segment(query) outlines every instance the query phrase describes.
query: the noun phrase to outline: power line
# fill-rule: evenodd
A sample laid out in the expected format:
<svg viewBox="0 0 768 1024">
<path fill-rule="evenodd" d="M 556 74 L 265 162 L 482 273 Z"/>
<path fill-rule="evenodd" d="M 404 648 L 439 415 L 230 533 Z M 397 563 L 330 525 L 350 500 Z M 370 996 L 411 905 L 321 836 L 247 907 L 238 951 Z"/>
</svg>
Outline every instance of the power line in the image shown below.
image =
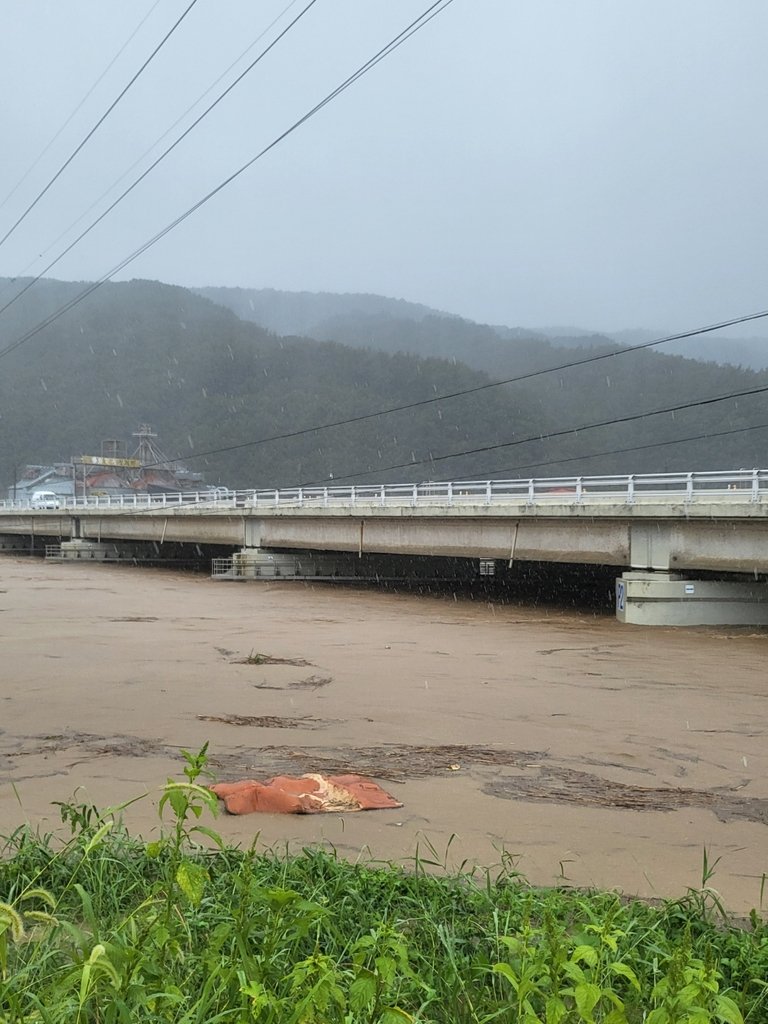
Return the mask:
<svg viewBox="0 0 768 1024">
<path fill-rule="evenodd" d="M 79 235 L 53 260 L 10 299 L 0 310 L 0 316 L 28 291 L 84 238 L 142 182 L 199 124 L 260 62 L 312 7 L 318 0 L 309 0 L 308 4 L 286 27 L 210 105 L 186 128 L 182 134 L 155 159 L 153 163 L 126 189 Z"/>
<path fill-rule="evenodd" d="M 63 231 L 58 235 L 56 239 L 24 268 L 16 277 L 22 277 L 73 229 L 112 192 L 114 188 L 122 182 L 184 119 L 229 73 L 267 34 L 287 13 L 291 8 L 297 4 L 299 0 L 290 0 L 284 8 L 248 46 L 217 77 L 176 119 L 126 170 Z M 156 0 L 155 7 L 161 1 Z M 38 278 L 46 271 L 42 271 Z"/>
<path fill-rule="evenodd" d="M 761 423 L 715 432 L 708 432 L 701 434 L 621 448 L 572 456 L 540 462 L 529 463 L 509 468 L 479 471 L 477 476 L 483 480 L 488 476 L 496 476 L 501 473 L 515 473 L 528 469 L 534 469 L 556 465 L 561 465 L 590 459 L 630 453 L 702 440 L 708 440 L 763 429 L 768 429 L 768 423 Z"/>
<path fill-rule="evenodd" d="M 192 0 L 171 28 L 99 119 L 49 181 L 0 240 L 1 247 L 50 189 L 114 109 L 176 30 L 198 1 Z"/>
<path fill-rule="evenodd" d="M 465 389 L 371 412 L 311 426 L 193 454 L 172 461 L 178 462 L 231 452 L 278 441 L 286 440 L 325 430 L 354 424 L 401 412 L 407 411 L 476 393 L 504 385 L 513 384 L 550 373 L 637 351 L 683 338 L 691 337 L 756 319 L 768 316 L 766 311 L 690 330 L 633 346 L 618 349 L 595 356 L 591 356 L 494 382 L 490 382 Z M 0 357 L 6 353 L 0 350 Z"/>
<path fill-rule="evenodd" d="M 434 0 L 427 9 L 398 34 L 378 52 L 303 116 L 258 153 L 178 217 L 100 278 L 70 300 L 40 323 L 0 351 L 0 358 L 7 355 L 35 336 L 77 305 L 178 226 L 264 156 L 384 59 L 449 6 L 454 0 Z"/>
<path fill-rule="evenodd" d="M 514 447 L 534 441 L 548 440 L 603 427 L 635 422 L 659 415 L 708 406 L 729 400 L 768 392 L 768 384 L 761 387 L 743 390 L 705 399 L 701 399 L 659 409 L 624 416 L 521 438 L 437 456 L 431 454 L 425 458 L 378 468 L 374 470 L 362 470 L 339 477 L 331 477 L 321 480 L 305 482 L 300 486 L 311 486 L 326 483 L 328 479 L 339 480 L 347 480 L 376 473 L 382 473 L 424 464 L 431 464 L 469 455 L 474 455 L 506 448 Z"/>
<path fill-rule="evenodd" d="M 58 130 L 41 151 L 33 162 L 0 204 L 1 210 L 12 197 L 67 127 L 119 58 L 160 3 L 160 0 L 156 0 L 152 6 L 143 17 L 95 81 L 81 99 Z"/>
</svg>

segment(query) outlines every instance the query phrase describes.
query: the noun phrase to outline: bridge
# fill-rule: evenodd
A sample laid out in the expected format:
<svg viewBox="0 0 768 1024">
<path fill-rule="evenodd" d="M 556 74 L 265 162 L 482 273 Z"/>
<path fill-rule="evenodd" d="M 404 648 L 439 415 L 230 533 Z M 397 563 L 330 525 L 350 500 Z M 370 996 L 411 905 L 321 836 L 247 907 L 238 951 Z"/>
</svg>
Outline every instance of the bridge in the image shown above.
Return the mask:
<svg viewBox="0 0 768 1024">
<path fill-rule="evenodd" d="M 616 566 L 617 614 L 622 621 L 682 624 L 705 622 L 768 624 L 768 470 L 721 472 L 471 481 L 239 490 L 218 489 L 191 493 L 110 495 L 58 498 L 55 507 L 33 508 L 31 501 L 0 500 L 0 550 L 12 551 L 36 543 L 63 560 L 134 559 L 173 543 L 231 549 L 232 556 L 214 565 L 214 574 L 237 579 L 276 576 L 346 577 L 358 575 L 354 560 L 407 556 L 414 565 L 427 559 L 449 559 L 466 570 L 487 573 L 525 561 Z"/>
</svg>

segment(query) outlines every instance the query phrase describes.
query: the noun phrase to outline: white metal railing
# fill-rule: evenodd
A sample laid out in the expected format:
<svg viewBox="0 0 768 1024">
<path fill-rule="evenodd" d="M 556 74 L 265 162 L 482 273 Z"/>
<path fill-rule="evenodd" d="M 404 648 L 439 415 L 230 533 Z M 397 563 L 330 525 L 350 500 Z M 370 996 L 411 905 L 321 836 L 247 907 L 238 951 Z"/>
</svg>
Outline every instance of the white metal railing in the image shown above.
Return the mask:
<svg viewBox="0 0 768 1024">
<path fill-rule="evenodd" d="M 721 502 L 746 503 L 768 502 L 768 470 L 743 470 L 731 471 L 516 479 L 506 480 L 475 480 L 373 485 L 367 484 L 270 489 L 229 490 L 224 488 L 167 494 L 95 495 L 84 497 L 60 497 L 54 509 L 51 501 L 37 505 L 29 499 L 0 499 L 0 512 L 33 511 L 49 516 L 76 510 L 106 510 L 130 512 L 142 510 L 196 511 L 241 509 L 379 507 L 450 507 L 504 505 L 544 506 L 556 504 L 635 504 L 649 501 L 687 504 L 717 500 Z"/>
</svg>

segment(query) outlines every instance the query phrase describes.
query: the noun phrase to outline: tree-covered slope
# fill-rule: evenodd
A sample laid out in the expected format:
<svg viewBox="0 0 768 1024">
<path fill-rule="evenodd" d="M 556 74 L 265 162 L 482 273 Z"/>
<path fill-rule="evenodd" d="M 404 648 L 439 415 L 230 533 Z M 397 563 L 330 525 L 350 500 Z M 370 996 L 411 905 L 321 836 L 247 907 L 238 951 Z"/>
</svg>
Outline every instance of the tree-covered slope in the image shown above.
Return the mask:
<svg viewBox="0 0 768 1024">
<path fill-rule="evenodd" d="M 9 485 L 15 465 L 69 458 L 72 454 L 97 451 L 100 438 L 129 436 L 140 420 L 154 424 L 166 453 L 185 458 L 211 480 L 239 487 L 289 485 L 370 470 L 375 477 L 421 479 L 436 475 L 429 463 L 385 474 L 382 467 L 426 459 L 431 452 L 462 450 L 545 429 L 547 420 L 525 397 L 492 390 L 479 399 L 470 396 L 354 424 L 197 458 L 199 453 L 298 431 L 396 405 L 404 405 L 486 382 L 485 375 L 449 361 L 350 349 L 341 345 L 275 336 L 187 290 L 151 282 L 109 283 L 0 361 L 0 477 Z M 43 281 L 0 316 L 0 348 L 6 347 L 83 288 L 79 285 Z M 476 460 L 470 456 L 453 462 L 450 472 L 473 476 Z"/>
</svg>

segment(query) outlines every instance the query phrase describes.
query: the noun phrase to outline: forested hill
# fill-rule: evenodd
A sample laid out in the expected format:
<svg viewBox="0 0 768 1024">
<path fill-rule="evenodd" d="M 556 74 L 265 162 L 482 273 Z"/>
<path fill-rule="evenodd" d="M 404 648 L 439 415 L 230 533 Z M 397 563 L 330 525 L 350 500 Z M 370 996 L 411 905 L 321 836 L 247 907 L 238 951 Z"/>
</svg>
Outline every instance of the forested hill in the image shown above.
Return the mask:
<svg viewBox="0 0 768 1024">
<path fill-rule="evenodd" d="M 269 330 L 282 335 L 299 335 L 322 339 L 327 334 L 327 325 L 339 318 L 364 316 L 382 316 L 388 319 L 403 319 L 418 320 L 430 315 L 448 316 L 424 305 L 372 294 L 349 293 L 345 294 L 278 291 L 274 289 L 247 289 L 232 287 L 207 287 L 193 290 L 198 294 L 230 309 L 242 319 L 252 321 Z"/>
<path fill-rule="evenodd" d="M 185 458 L 211 481 L 240 487 L 288 485 L 368 473 L 359 480 L 415 480 L 469 477 L 723 469 L 765 465 L 766 399 L 761 395 L 590 429 L 591 425 L 750 388 L 768 387 L 768 375 L 647 352 L 629 354 L 387 416 L 252 446 L 252 442 L 427 399 L 565 363 L 588 352 L 605 352 L 612 344 L 598 337 L 578 353 L 514 334 L 502 340 L 491 328 L 426 312 L 417 319 L 365 313 L 331 342 L 277 336 L 189 290 L 146 281 L 105 285 L 0 361 L 0 483 L 10 484 L 14 465 L 60 459 L 95 450 L 102 437 L 129 437 L 140 421 L 153 423 L 168 454 Z M 0 349 L 4 349 L 82 290 L 82 283 L 41 282 L 0 316 Z M 512 442 L 512 446 L 445 459 L 440 456 Z M 5 303 L 20 285 L 0 281 L 0 297 Z M 197 453 L 222 448 L 233 450 L 197 459 Z"/>
<path fill-rule="evenodd" d="M 579 348 L 612 343 L 631 345 L 661 337 L 671 332 L 660 329 L 652 331 L 646 329 L 624 330 L 599 335 L 576 327 L 539 326 L 535 329 L 494 325 L 489 327 L 419 304 L 373 294 L 292 292 L 269 289 L 208 287 L 196 291 L 233 311 L 240 317 L 280 334 L 299 334 L 322 340 L 332 339 L 394 351 L 402 348 L 398 338 L 398 325 L 405 320 L 421 322 L 428 318 L 450 320 L 468 330 L 480 328 L 483 340 L 476 357 L 471 350 L 458 358 L 487 369 L 486 349 L 506 349 L 503 343 L 520 341 L 547 342 L 555 347 Z M 741 337 L 717 332 L 667 343 L 661 351 L 694 359 L 754 369 L 768 368 L 768 336 Z M 418 344 L 421 354 L 443 357 L 455 354 L 438 332 L 432 331 L 417 339 L 411 330 L 409 341 Z M 768 321 L 756 321 L 757 331 Z"/>
<path fill-rule="evenodd" d="M 765 396 L 757 396 L 606 427 L 515 448 L 476 460 L 476 473 L 599 473 L 672 471 L 766 465 L 766 429 L 741 430 L 768 422 Z M 404 317 L 402 306 L 388 307 L 385 299 L 375 313 L 360 310 L 357 296 L 336 296 L 339 312 L 315 323 L 315 337 L 390 353 L 401 352 L 461 361 L 499 381 L 615 349 L 617 342 L 603 335 L 562 331 L 556 341 L 539 332 L 518 328 L 497 328 L 419 308 L 418 316 Z M 516 386 L 556 429 L 582 426 L 768 384 L 766 371 L 758 372 L 669 354 L 669 345 L 531 379 Z M 303 316 L 310 307 L 319 315 L 327 297 L 302 295 Z M 249 301 L 261 293 L 242 290 L 239 299 L 255 315 Z M 289 311 L 291 293 L 270 293 Z M 707 336 L 687 342 L 694 353 L 704 347 Z M 597 457 L 570 461 L 573 456 L 593 453 Z"/>
<path fill-rule="evenodd" d="M 445 473 L 418 460 L 536 433 L 547 428 L 549 417 L 530 403 L 525 393 L 500 389 L 346 426 L 194 459 L 198 452 L 238 445 L 464 389 L 487 382 L 486 375 L 449 361 L 350 349 L 338 344 L 277 337 L 187 290 L 151 281 L 104 285 L 53 324 L 0 360 L 0 481 L 9 486 L 15 465 L 60 459 L 95 450 L 103 437 L 128 437 L 141 420 L 155 425 L 166 453 L 185 458 L 211 481 L 240 487 L 290 485 L 372 469 L 371 479 L 424 479 Z M 0 316 L 0 350 L 5 348 L 82 290 L 83 285 L 44 280 Z M 444 465 L 453 475 L 472 476 L 477 460 L 466 456 Z M 0 281 L 0 297 L 6 301 L 21 284 Z M 385 473 L 384 467 L 414 461 L 418 465 Z"/>
</svg>

